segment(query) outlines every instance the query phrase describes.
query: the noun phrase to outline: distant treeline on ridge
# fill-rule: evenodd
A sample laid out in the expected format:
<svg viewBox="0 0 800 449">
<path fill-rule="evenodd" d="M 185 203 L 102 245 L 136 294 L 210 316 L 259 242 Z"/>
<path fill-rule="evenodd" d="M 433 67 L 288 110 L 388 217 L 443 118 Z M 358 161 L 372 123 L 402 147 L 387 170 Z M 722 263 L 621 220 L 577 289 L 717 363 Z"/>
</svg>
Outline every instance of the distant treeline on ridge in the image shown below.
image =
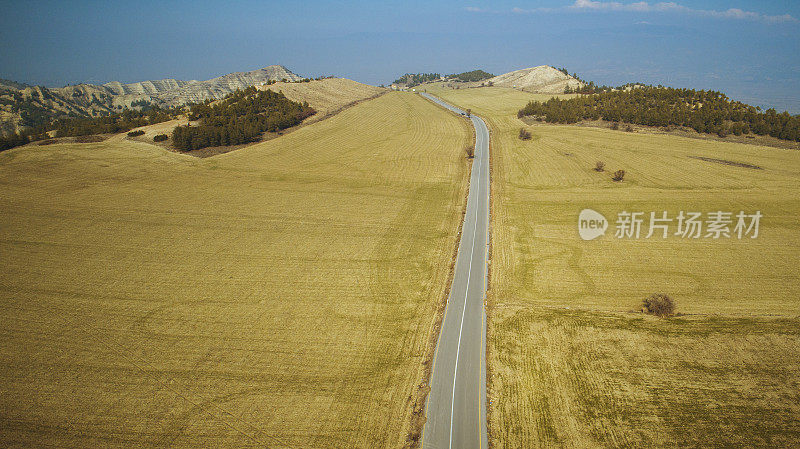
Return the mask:
<svg viewBox="0 0 800 449">
<path fill-rule="evenodd" d="M 463 82 L 477 82 L 494 77 L 493 74 L 480 70 L 475 70 L 473 71 L 465 72 L 458 74 L 454 74 L 443 76 L 437 73 L 422 73 L 412 74 L 408 73 L 395 80 L 393 84 L 403 84 L 409 87 L 412 87 L 424 83 L 438 81 L 442 79 Z"/>
<path fill-rule="evenodd" d="M 553 98 L 544 102 L 532 101 L 517 112 L 519 117 L 529 116 L 552 123 L 576 123 L 583 120 L 602 120 L 660 127 L 687 127 L 701 133 L 712 133 L 724 137 L 730 134 L 738 135 L 747 134 L 766 135 L 785 140 L 800 141 L 800 115 L 791 116 L 788 112 L 778 113 L 774 108 L 763 111 L 759 108 L 729 99 L 721 92 L 648 86 L 603 92 L 566 99 Z"/>
</svg>

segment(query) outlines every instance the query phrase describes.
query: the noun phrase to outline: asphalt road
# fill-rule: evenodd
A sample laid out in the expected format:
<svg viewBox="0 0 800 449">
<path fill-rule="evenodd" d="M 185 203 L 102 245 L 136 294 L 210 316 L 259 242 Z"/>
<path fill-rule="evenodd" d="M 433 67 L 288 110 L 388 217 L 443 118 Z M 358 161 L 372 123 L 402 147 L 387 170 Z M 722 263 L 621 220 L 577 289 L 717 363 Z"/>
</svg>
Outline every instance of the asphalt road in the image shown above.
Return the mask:
<svg viewBox="0 0 800 449">
<path fill-rule="evenodd" d="M 483 120 L 473 115 L 471 120 L 476 131 L 476 146 L 470 182 L 467 206 L 455 268 L 454 276 L 437 345 L 430 385 L 431 389 L 426 406 L 427 419 L 423 432 L 423 449 L 470 449 L 487 447 L 486 417 L 485 318 L 484 306 L 487 266 L 489 207 L 489 132 Z M 424 97 L 460 114 L 465 112 L 423 92 Z"/>
</svg>

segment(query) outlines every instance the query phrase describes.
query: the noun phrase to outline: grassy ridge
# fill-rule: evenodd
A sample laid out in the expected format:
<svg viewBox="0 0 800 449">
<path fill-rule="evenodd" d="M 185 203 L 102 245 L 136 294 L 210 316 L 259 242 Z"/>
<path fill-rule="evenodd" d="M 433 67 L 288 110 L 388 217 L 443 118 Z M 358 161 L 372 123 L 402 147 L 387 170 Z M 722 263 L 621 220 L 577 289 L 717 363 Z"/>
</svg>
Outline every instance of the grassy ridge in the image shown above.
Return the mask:
<svg viewBox="0 0 800 449">
<path fill-rule="evenodd" d="M 798 348 L 800 278 L 800 236 L 796 217 L 800 214 L 800 154 L 795 151 L 658 135 L 556 125 L 527 126 L 516 118 L 517 109 L 530 101 L 550 98 L 501 88 L 449 90 L 434 87 L 427 90 L 484 117 L 492 128 L 494 210 L 489 333 L 490 433 L 496 447 L 613 447 L 738 446 L 761 447 L 790 446 L 800 443 L 797 421 L 800 354 Z M 679 239 L 619 240 L 613 238 L 615 214 L 624 211 L 677 211 L 760 210 L 764 215 L 759 238 L 751 241 L 701 239 L 692 242 Z M 631 313 L 646 295 L 661 291 L 677 297 L 679 311 L 693 314 L 684 320 L 653 321 Z M 584 208 L 596 209 L 612 221 L 609 235 L 588 243 L 578 239 L 577 215 Z M 607 172 L 623 168 L 627 174 L 624 183 L 612 183 L 609 174 L 592 171 L 596 160 L 605 161 Z M 762 171 L 712 162 L 714 158 L 758 165 Z M 517 138 L 521 126 L 532 132 L 533 139 L 523 142 Z"/>
<path fill-rule="evenodd" d="M 7 446 L 53 445 L 76 447 L 396 447 L 404 444 L 415 406 L 422 400 L 419 387 L 437 305 L 442 300 L 467 180 L 467 165 L 462 153 L 470 135 L 466 124 L 423 99 L 394 92 L 282 137 L 207 160 L 169 153 L 150 145 L 121 140 L 89 145 L 55 145 L 14 149 L 0 155 L 2 194 L 0 206 L 0 290 L 4 325 L 0 334 L 0 441 Z"/>
<path fill-rule="evenodd" d="M 386 89 L 364 84 L 344 78 L 327 78 L 319 80 L 314 80 L 307 83 L 286 83 L 280 82 L 258 88 L 282 93 L 291 100 L 299 102 L 307 102 L 319 113 L 306 120 L 307 122 L 320 120 L 338 111 L 355 102 L 373 97 L 384 93 Z"/>
</svg>

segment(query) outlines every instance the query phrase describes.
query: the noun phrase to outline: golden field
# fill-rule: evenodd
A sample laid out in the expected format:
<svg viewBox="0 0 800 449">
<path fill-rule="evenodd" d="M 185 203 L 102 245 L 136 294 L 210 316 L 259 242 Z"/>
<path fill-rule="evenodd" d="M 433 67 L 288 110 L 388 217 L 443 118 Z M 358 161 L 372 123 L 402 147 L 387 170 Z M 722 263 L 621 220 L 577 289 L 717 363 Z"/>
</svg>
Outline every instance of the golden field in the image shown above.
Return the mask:
<svg viewBox="0 0 800 449">
<path fill-rule="evenodd" d="M 466 123 L 416 95 L 391 93 L 279 138 L 204 160 L 173 153 L 149 144 L 122 139 L 93 144 L 30 145 L 0 153 L 0 294 L 3 298 L 0 335 L 0 440 L 4 447 L 54 446 L 67 447 L 401 447 L 413 429 L 412 413 L 423 402 L 424 359 L 429 355 L 436 314 L 444 295 L 466 190 L 468 166 L 462 152 L 472 135 Z"/>
<path fill-rule="evenodd" d="M 578 447 L 791 447 L 800 444 L 800 274 L 800 155 L 797 151 L 642 132 L 630 133 L 590 127 L 522 123 L 515 113 L 531 99 L 550 98 L 505 88 L 450 89 L 430 84 L 423 89 L 485 118 L 492 132 L 493 234 L 488 339 L 490 440 L 495 448 Z M 649 213 L 667 211 L 673 219 L 681 210 L 706 213 L 718 211 L 763 213 L 757 239 L 683 239 L 674 236 L 645 238 Z M 656 291 L 671 294 L 683 316 L 662 320 L 637 313 L 643 299 Z M 602 213 L 611 223 L 606 235 L 590 242 L 581 240 L 577 231 L 578 213 L 586 207 Z M 646 212 L 642 239 L 617 239 L 614 235 L 617 214 L 624 210 Z M 726 165 L 697 157 L 752 164 L 763 169 Z M 621 168 L 627 173 L 624 182 L 614 183 L 609 174 Z M 524 142 L 517 137 L 521 126 L 532 132 L 532 139 Z M 606 162 L 606 172 L 593 171 L 596 160 Z"/>
</svg>

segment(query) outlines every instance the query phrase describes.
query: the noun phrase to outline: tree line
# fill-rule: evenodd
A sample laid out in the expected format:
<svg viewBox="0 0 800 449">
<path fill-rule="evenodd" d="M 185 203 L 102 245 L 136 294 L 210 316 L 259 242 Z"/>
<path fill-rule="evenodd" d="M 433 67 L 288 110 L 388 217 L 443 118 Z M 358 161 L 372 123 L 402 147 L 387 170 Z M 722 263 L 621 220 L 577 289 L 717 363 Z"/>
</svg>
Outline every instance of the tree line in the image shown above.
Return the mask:
<svg viewBox="0 0 800 449">
<path fill-rule="evenodd" d="M 121 112 L 99 117 L 57 119 L 47 125 L 34 129 L 32 135 L 37 138 L 48 138 L 44 135 L 50 131 L 55 131 L 55 137 L 70 137 L 100 134 L 112 134 L 129 131 L 134 128 L 159 123 L 170 120 L 180 113 L 180 109 L 162 109 L 155 105 L 150 106 L 140 111 L 132 109 L 127 109 Z"/>
<path fill-rule="evenodd" d="M 139 111 L 128 108 L 120 113 L 111 113 L 107 115 L 95 117 L 73 117 L 59 118 L 19 132 L 0 137 L 0 151 L 8 149 L 35 141 L 49 139 L 53 133 L 56 137 L 75 137 L 99 134 L 112 134 L 129 131 L 134 128 L 159 123 L 173 119 L 180 113 L 180 109 L 162 109 L 155 105 L 151 105 Z"/>
<path fill-rule="evenodd" d="M 292 102 L 281 93 L 269 90 L 261 91 L 251 86 L 244 90 L 238 90 L 216 103 L 209 101 L 191 106 L 188 120 L 201 122 L 198 126 L 180 126 L 175 128 L 172 134 L 173 144 L 178 150 L 187 151 L 214 146 L 227 146 L 247 143 L 260 140 L 264 132 L 274 132 L 294 126 L 317 112 L 306 103 Z"/>
<path fill-rule="evenodd" d="M 403 84 L 409 87 L 412 87 L 426 82 L 437 81 L 442 78 L 440 74 L 436 73 L 418 73 L 416 74 L 406 73 L 394 81 L 393 84 Z"/>
<path fill-rule="evenodd" d="M 519 117 L 529 116 L 552 123 L 576 123 L 582 120 L 602 120 L 660 127 L 687 127 L 701 133 L 712 133 L 724 137 L 730 134 L 739 135 L 746 134 L 767 135 L 785 140 L 800 141 L 800 115 L 791 115 L 787 112 L 779 113 L 774 109 L 766 110 L 729 99 L 725 94 L 713 91 L 646 86 L 627 90 L 616 90 L 585 95 L 569 99 L 552 98 L 545 102 L 532 101 L 517 112 Z"/>
<path fill-rule="evenodd" d="M 443 79 L 462 82 L 476 82 L 485 80 L 494 77 L 493 74 L 480 70 L 474 70 L 472 71 L 447 75 L 443 77 L 438 73 L 417 73 L 415 74 L 407 73 L 402 76 L 393 82 L 395 84 L 403 84 L 410 88 L 427 82 L 434 82 Z"/>
<path fill-rule="evenodd" d="M 490 73 L 486 72 L 482 70 L 472 70 L 474 71 L 465 72 L 458 74 L 447 75 L 447 78 L 450 79 L 463 82 L 476 82 L 485 80 L 494 77 L 494 75 Z"/>
</svg>

